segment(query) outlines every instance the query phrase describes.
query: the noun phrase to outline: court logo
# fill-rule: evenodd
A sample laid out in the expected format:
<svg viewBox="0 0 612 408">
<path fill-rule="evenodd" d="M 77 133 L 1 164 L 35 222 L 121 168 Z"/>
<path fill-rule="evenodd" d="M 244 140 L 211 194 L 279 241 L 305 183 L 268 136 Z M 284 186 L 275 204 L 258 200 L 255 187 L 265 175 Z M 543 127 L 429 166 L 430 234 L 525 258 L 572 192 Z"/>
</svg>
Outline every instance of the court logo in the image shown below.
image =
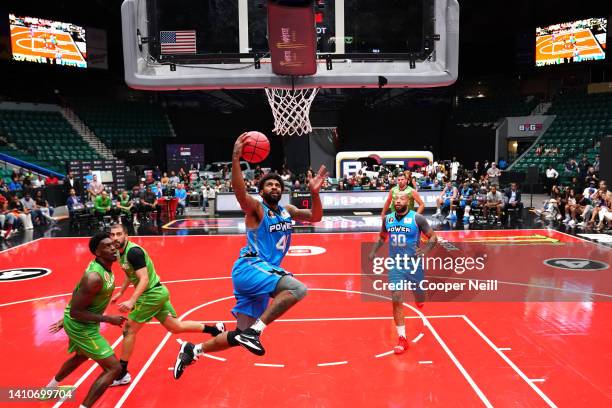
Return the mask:
<svg viewBox="0 0 612 408">
<path fill-rule="evenodd" d="M 569 270 L 582 270 L 587 271 L 608 269 L 609 265 L 601 261 L 579 258 L 552 258 L 544 261 L 545 265 L 555 268 Z"/>
<path fill-rule="evenodd" d="M 319 255 L 325 253 L 326 249 L 321 247 L 315 246 L 291 246 L 286 256 L 308 256 Z"/>
<path fill-rule="evenodd" d="M 52 270 L 44 268 L 20 268 L 18 269 L 14 269 L 4 270 L 0 271 L 0 282 L 18 281 L 34 279 L 42 277 L 50 274 Z"/>
</svg>

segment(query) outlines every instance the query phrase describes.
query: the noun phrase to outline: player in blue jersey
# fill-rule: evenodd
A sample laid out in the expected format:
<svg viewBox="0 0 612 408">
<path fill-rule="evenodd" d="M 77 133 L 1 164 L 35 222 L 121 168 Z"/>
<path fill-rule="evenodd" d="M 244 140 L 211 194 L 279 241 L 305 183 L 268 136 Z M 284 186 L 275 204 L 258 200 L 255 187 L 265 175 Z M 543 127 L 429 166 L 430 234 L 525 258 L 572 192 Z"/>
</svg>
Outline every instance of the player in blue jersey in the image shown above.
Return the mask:
<svg viewBox="0 0 612 408">
<path fill-rule="evenodd" d="M 417 306 L 423 307 L 424 294 L 419 284 L 424 278 L 423 262 L 425 254 L 434 247 L 437 241 L 437 236 L 428 223 L 425 217 L 408 208 L 408 196 L 401 191 L 397 196 L 394 203 L 394 212 L 386 216 L 385 221 L 382 226 L 380 236 L 369 255 L 371 261 L 380 247 L 384 245 L 385 240 L 389 237 L 389 250 L 388 257 L 394 259 L 408 255 L 412 261 L 394 265 L 388 272 L 389 288 L 392 294 L 393 315 L 399 339 L 398 344 L 394 349 L 395 354 L 401 354 L 408 349 L 409 344 L 406 338 L 405 321 L 403 304 L 403 296 L 404 288 L 414 288 Z M 420 246 L 420 239 L 422 233 L 428 238 L 427 245 Z"/>
<path fill-rule="evenodd" d="M 472 188 L 468 179 L 466 179 L 463 184 L 459 191 L 459 207 L 464 209 L 463 224 L 468 224 L 470 221 L 470 212 L 472 207 L 477 207 L 478 203 L 474 198 L 474 192 Z"/>
<path fill-rule="evenodd" d="M 447 180 L 446 184 L 440 195 L 436 200 L 437 206 L 436 212 L 433 217 L 442 217 L 442 209 L 449 207 L 450 211 L 446 219 L 455 220 L 456 218 L 455 207 L 455 203 L 459 194 L 457 189 L 450 180 Z"/>
<path fill-rule="evenodd" d="M 279 265 L 290 247 L 292 227 L 292 219 L 313 222 L 321 221 L 323 211 L 319 193 L 322 183 L 327 177 L 326 169 L 323 165 L 309 183 L 312 200 L 312 209 L 298 209 L 290 204 L 285 207 L 279 205 L 284 187 L 283 181 L 277 173 L 268 173 L 259 180 L 259 191 L 262 201 L 253 198 L 247 192 L 240 166 L 240 159 L 246 138 L 244 133 L 237 140 L 234 147 L 232 162 L 232 187 L 238 202 L 245 215 L 245 222 L 247 230 L 247 245 L 240 251 L 240 255 L 232 270 L 232 279 L 236 304 L 232 310 L 237 322 L 237 327 L 234 331 L 225 332 L 207 342 L 196 345 L 186 342 L 182 343 L 174 369 L 174 376 L 177 380 L 188 366 L 201 354 L 218 351 L 240 345 L 257 355 L 262 355 L 266 352 L 260 341 L 260 336 L 265 327 L 281 316 L 294 305 L 305 297 L 307 290 L 306 286 Z"/>
</svg>

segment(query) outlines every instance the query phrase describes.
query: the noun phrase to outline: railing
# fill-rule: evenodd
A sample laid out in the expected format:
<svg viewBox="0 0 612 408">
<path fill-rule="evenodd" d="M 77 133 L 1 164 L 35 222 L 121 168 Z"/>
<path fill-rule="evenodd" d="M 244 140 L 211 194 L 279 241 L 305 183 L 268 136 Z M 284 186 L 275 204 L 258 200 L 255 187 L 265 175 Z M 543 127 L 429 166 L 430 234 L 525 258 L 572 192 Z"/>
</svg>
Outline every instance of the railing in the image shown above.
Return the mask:
<svg viewBox="0 0 612 408">
<path fill-rule="evenodd" d="M 27 162 L 9 155 L 0 152 L 0 160 L 13 165 L 14 166 L 19 167 L 47 176 L 53 175 L 59 178 L 64 178 L 66 174 L 62 174 L 50 169 L 45 168 L 29 162 Z"/>
</svg>

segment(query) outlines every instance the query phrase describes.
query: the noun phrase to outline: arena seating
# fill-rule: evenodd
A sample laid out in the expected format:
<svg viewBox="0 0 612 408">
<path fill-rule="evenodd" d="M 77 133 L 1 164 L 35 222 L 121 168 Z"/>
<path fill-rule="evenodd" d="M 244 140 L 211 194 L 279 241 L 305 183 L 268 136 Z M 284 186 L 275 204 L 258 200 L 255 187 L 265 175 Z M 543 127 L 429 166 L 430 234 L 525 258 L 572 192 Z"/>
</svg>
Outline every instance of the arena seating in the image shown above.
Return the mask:
<svg viewBox="0 0 612 408">
<path fill-rule="evenodd" d="M 538 166 L 543 173 L 548 165 L 552 165 L 562 175 L 566 160 L 573 158 L 579 161 L 584 153 L 591 162 L 599 151 L 595 146 L 602 136 L 612 133 L 612 94 L 604 94 L 586 95 L 574 95 L 560 96 L 553 103 L 547 114 L 558 116 L 538 142 L 533 145 L 527 153 L 513 166 L 513 170 L 521 171 L 531 166 Z M 558 154 L 553 156 L 547 155 L 536 155 L 536 149 L 540 145 L 558 147 Z"/>
<path fill-rule="evenodd" d="M 118 150 L 152 148 L 153 139 L 159 137 L 169 137 L 173 136 L 171 125 L 162 107 L 158 105 L 141 102 L 122 102 L 106 100 L 101 101 L 96 99 L 76 98 L 70 100 L 71 106 L 83 122 L 95 133 L 97 137 L 111 149 Z"/>
<path fill-rule="evenodd" d="M 511 116 L 524 116 L 529 115 L 538 103 L 537 99 L 532 96 L 524 97 L 511 96 L 503 98 L 480 98 L 464 99 L 459 102 L 453 113 L 456 125 L 492 125 L 504 117 Z"/>
<path fill-rule="evenodd" d="M 65 172 L 66 162 L 70 160 L 96 160 L 101 158 L 95 150 L 85 142 L 59 112 L 19 110 L 0 110 L 0 130 L 5 136 L 8 142 L 14 144 L 18 150 L 5 146 L 3 152 L 29 162 L 61 172 Z"/>
</svg>

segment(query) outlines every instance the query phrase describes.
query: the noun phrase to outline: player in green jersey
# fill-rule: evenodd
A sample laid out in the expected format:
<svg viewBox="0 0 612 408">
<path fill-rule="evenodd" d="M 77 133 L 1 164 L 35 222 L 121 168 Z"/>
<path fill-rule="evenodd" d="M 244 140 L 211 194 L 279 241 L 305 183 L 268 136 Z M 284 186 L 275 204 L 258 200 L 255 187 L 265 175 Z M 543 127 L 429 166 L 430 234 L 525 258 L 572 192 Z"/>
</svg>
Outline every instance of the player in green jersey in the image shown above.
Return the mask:
<svg viewBox="0 0 612 408">
<path fill-rule="evenodd" d="M 80 407 L 91 407 L 101 396 L 121 371 L 121 366 L 108 342 L 100 333 L 100 321 L 121 327 L 127 318 L 117 315 L 105 315 L 104 312 L 111 299 L 114 288 L 114 276 L 111 269 L 112 264 L 116 259 L 116 250 L 112 241 L 107 233 L 99 232 L 89 240 L 89 250 L 96 256 L 95 260 L 91 261 L 74 291 L 70 302 L 65 310 L 63 319 L 50 326 L 50 332 L 55 333 L 63 328 L 69 339 L 69 352 L 76 352 L 73 356 L 64 363 L 47 387 L 54 388 L 89 358 L 93 359 L 102 367 L 103 371 L 93 384 Z"/>
<path fill-rule="evenodd" d="M 118 305 L 120 312 L 129 313 L 123 332 L 124 336 L 120 361 L 122 369 L 112 386 L 129 384 L 131 377 L 127 369 L 129 359 L 133 352 L 137 334 L 144 324 L 155 318 L 171 333 L 202 332 L 215 336 L 226 330 L 223 323 L 217 323 L 214 327 L 195 321 L 182 321 L 178 319 L 175 310 L 170 302 L 170 295 L 168 289 L 161 282 L 156 272 L 152 259 L 142 247 L 130 241 L 125 225 L 115 223 L 110 230 L 110 236 L 119 254 L 119 263 L 127 276 L 122 285 L 120 291 L 113 296 L 111 302 L 115 303 L 124 293 L 131 283 L 135 289 L 129 299 L 122 302 Z"/>
<path fill-rule="evenodd" d="M 382 219 L 384 220 L 392 202 L 394 202 L 397 197 L 399 192 L 406 192 L 408 199 L 408 210 L 415 210 L 415 203 L 418 204 L 417 213 L 422 214 L 425 209 L 425 204 L 415 188 L 408 183 L 412 183 L 410 174 L 406 175 L 407 174 L 401 171 L 396 178 L 396 185 L 390 190 L 386 201 L 381 212 Z"/>
</svg>

